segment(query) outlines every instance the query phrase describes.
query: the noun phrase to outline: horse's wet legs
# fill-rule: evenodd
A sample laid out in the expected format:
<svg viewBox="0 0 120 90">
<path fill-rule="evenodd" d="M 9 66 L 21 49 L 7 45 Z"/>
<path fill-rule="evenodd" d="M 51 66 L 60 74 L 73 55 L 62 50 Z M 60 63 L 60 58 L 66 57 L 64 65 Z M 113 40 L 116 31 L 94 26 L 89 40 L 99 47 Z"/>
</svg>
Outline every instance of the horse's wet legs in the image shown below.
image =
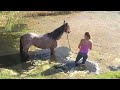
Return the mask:
<svg viewBox="0 0 120 90">
<path fill-rule="evenodd" d="M 23 50 L 23 58 L 22 56 L 23 60 L 22 58 L 23 61 L 21 62 L 25 62 L 29 60 L 28 49 L 27 50 Z"/>
<path fill-rule="evenodd" d="M 54 55 L 53 54 L 50 58 L 49 64 L 50 63 L 51 64 L 53 62 L 57 62 L 56 56 Z"/>
<path fill-rule="evenodd" d="M 53 56 L 55 54 L 55 50 L 52 48 L 50 48 L 51 52 L 51 56 Z"/>
<path fill-rule="evenodd" d="M 52 47 L 50 48 L 51 52 L 51 56 L 54 55 L 55 55 L 55 49 L 57 46 L 57 41 L 54 41 Z"/>
<path fill-rule="evenodd" d="M 29 47 L 32 45 L 29 43 L 25 45 L 24 48 L 25 61 L 25 62 L 28 61 L 29 61 L 29 57 L 28 53 Z"/>
<path fill-rule="evenodd" d="M 29 59 L 28 50 L 28 48 L 25 52 L 26 61 L 30 60 Z"/>
</svg>

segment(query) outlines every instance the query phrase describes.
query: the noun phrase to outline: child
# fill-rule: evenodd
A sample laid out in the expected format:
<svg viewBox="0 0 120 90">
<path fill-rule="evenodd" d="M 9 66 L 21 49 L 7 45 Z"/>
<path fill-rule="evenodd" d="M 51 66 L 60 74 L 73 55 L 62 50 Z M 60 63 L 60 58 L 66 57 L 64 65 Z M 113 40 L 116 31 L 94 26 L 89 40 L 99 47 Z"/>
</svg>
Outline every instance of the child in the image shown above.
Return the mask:
<svg viewBox="0 0 120 90">
<path fill-rule="evenodd" d="M 81 64 L 83 66 L 85 66 L 86 59 L 88 58 L 88 53 L 89 49 L 92 50 L 92 40 L 90 40 L 91 36 L 90 36 L 89 32 L 86 32 L 84 35 L 84 39 L 81 39 L 81 40 L 78 47 L 80 50 L 78 54 L 76 59 L 75 64 L 76 66 L 80 65 L 77 63 L 81 58 L 83 58 L 83 62 Z"/>
</svg>

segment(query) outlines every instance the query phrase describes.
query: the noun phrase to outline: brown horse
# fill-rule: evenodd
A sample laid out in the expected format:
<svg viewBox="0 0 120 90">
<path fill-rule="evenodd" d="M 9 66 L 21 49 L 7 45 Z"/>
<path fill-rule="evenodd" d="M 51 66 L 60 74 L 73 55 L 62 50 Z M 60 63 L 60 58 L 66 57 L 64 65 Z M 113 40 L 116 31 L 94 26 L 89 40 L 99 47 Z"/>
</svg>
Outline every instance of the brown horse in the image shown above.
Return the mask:
<svg viewBox="0 0 120 90">
<path fill-rule="evenodd" d="M 20 51 L 21 61 L 24 62 L 28 61 L 29 60 L 28 49 L 33 45 L 39 48 L 44 49 L 50 49 L 51 51 L 51 55 L 54 55 L 55 49 L 57 46 L 57 40 L 59 40 L 63 34 L 64 32 L 69 33 L 70 33 L 70 29 L 68 23 L 65 23 L 65 20 L 64 23 L 64 24 L 58 28 L 53 31 L 53 32 L 42 35 L 38 35 L 34 33 L 29 33 L 22 36 L 21 35 L 20 42 Z"/>
</svg>

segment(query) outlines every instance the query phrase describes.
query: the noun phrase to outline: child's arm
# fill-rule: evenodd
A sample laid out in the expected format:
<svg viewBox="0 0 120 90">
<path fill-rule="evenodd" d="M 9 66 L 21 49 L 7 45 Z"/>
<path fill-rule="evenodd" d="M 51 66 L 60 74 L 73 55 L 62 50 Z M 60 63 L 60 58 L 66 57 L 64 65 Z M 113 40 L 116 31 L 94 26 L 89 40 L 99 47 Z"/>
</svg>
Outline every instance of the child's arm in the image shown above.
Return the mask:
<svg viewBox="0 0 120 90">
<path fill-rule="evenodd" d="M 92 44 L 93 44 L 92 40 L 90 40 L 90 44 L 89 49 L 92 50 Z"/>
<path fill-rule="evenodd" d="M 80 49 L 83 39 L 81 39 L 80 44 L 79 42 L 78 48 Z"/>
</svg>

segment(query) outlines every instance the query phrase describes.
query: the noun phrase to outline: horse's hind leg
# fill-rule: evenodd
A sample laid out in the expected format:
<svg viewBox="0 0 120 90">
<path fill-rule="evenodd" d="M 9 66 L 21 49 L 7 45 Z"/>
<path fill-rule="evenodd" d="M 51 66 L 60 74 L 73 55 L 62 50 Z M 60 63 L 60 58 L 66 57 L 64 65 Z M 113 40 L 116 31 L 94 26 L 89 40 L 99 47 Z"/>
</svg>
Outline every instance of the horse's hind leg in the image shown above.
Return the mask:
<svg viewBox="0 0 120 90">
<path fill-rule="evenodd" d="M 28 61 L 29 59 L 28 50 L 29 49 L 25 50 L 25 61 Z"/>
<path fill-rule="evenodd" d="M 28 61 L 29 61 L 29 56 L 28 52 L 29 48 L 31 45 L 30 43 L 28 46 L 27 44 L 24 48 L 25 61 L 25 62 Z"/>
<path fill-rule="evenodd" d="M 22 62 L 25 62 L 29 60 L 28 52 L 29 51 L 24 49 L 23 52 L 22 58 Z"/>
</svg>

